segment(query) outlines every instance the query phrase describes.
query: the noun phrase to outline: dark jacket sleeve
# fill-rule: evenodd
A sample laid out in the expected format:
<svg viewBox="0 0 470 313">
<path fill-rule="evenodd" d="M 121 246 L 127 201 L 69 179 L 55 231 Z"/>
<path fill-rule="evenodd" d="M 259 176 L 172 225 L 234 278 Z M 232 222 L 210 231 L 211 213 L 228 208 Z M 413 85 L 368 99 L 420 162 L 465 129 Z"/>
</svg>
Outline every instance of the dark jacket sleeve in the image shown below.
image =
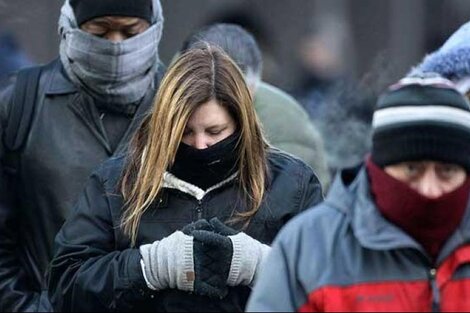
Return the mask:
<svg viewBox="0 0 470 313">
<path fill-rule="evenodd" d="M 322 187 L 317 177 L 310 167 L 304 166 L 303 178 L 301 186 L 302 190 L 301 193 L 302 195 L 299 208 L 300 212 L 312 207 L 320 203 L 324 200 L 323 195 Z"/>
<path fill-rule="evenodd" d="M 64 225 L 56 237 L 55 242 L 55 255 L 50 265 L 48 278 L 49 286 L 49 295 L 54 309 L 58 311 L 124 311 L 132 309 L 134 305 L 148 296 L 145 290 L 147 289 L 140 265 L 140 254 L 138 249 L 116 250 L 115 229 L 113 225 L 108 196 L 112 197 L 105 190 L 103 183 L 96 174 L 92 175 L 71 216 Z"/>
<path fill-rule="evenodd" d="M 9 110 L 10 100 L 14 86 L 15 78 L 13 75 L 11 78 L 4 80 L 0 83 L 0 311 L 36 311 L 39 305 L 40 299 L 40 294 L 33 291 L 31 279 L 23 267 L 18 254 L 19 241 L 18 240 L 18 209 L 15 204 L 16 193 L 13 187 L 12 180 L 12 176 L 8 174 L 5 164 L 5 149 L 3 141 Z"/>
</svg>

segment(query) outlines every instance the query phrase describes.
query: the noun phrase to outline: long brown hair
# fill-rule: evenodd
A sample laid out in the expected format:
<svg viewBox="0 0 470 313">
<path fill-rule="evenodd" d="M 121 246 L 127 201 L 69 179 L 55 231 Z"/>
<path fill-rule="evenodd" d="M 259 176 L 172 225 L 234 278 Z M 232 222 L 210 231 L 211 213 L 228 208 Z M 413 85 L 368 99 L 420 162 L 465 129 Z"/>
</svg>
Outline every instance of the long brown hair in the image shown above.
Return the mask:
<svg viewBox="0 0 470 313">
<path fill-rule="evenodd" d="M 244 212 L 238 212 L 236 217 L 248 221 L 256 213 L 264 197 L 267 175 L 267 158 L 266 153 L 268 145 L 262 133 L 260 124 L 255 113 L 252 96 L 241 72 L 233 61 L 219 48 L 207 44 L 198 48 L 191 49 L 176 59 L 165 74 L 155 99 L 154 110 L 145 120 L 135 135 L 130 145 L 130 151 L 121 181 L 121 190 L 125 203 L 121 227 L 135 245 L 140 219 L 145 211 L 155 199 L 162 189 L 164 173 L 172 165 L 186 125 L 192 113 L 200 105 L 213 99 L 226 108 L 236 121 L 240 135 L 238 146 L 239 155 L 238 166 L 238 178 L 240 192 L 244 195 L 248 210 Z"/>
</svg>

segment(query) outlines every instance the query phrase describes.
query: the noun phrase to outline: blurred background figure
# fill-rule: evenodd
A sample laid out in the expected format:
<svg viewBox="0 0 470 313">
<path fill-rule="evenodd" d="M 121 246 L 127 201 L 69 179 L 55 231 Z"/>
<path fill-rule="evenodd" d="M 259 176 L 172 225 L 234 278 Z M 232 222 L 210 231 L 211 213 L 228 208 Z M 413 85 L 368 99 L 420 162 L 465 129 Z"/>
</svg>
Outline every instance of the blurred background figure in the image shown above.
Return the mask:
<svg viewBox="0 0 470 313">
<path fill-rule="evenodd" d="M 196 1 L 162 0 L 162 6 L 167 11 L 165 33 L 160 43 L 161 59 L 167 64 L 181 47 L 181 43 L 196 29 L 221 22 L 240 25 L 252 33 L 258 43 L 263 56 L 262 80 L 298 97 L 304 90 L 322 80 L 320 92 L 314 93 L 321 99 L 326 93 L 328 102 L 313 101 L 311 117 L 317 120 L 316 125 L 324 141 L 328 164 L 332 172 L 359 160 L 370 145 L 370 104 L 375 102 L 376 94 L 386 86 L 406 74 L 412 65 L 417 64 L 425 53 L 437 49 L 470 15 L 470 1 L 452 0 L 416 1 L 394 0 L 361 0 L 361 5 L 349 0 L 298 0 L 292 4 L 282 0 L 262 0 L 254 1 L 232 0 L 200 0 Z M 34 60 L 42 63 L 54 58 L 59 42 L 58 38 L 47 35 L 56 29 L 60 0 L 32 0 L 12 1 L 0 0 L 0 29 L 12 29 L 20 44 Z M 314 59 L 322 60 L 319 67 L 316 61 L 316 79 L 308 78 L 306 64 L 311 64 L 309 51 L 313 51 Z M 317 108 L 329 108 L 321 118 L 316 114 Z M 378 82 L 370 78 L 378 78 Z"/>
<path fill-rule="evenodd" d="M 207 43 L 214 44 L 223 49 L 236 63 L 242 71 L 249 87 L 254 96 L 254 106 L 263 127 L 264 132 L 269 142 L 275 147 L 290 153 L 300 158 L 311 166 L 319 178 L 324 189 L 328 187 L 330 179 L 327 167 L 322 140 L 319 133 L 302 108 L 291 96 L 279 89 L 262 81 L 262 68 L 263 62 L 260 49 L 254 37 L 247 31 L 238 25 L 225 23 L 219 23 L 204 28 L 196 32 L 183 43 L 182 53 L 192 48 L 203 46 Z"/>
<path fill-rule="evenodd" d="M 293 90 L 293 95 L 297 98 L 307 111 L 312 119 L 317 120 L 321 119 L 328 108 L 326 104 L 335 96 L 341 86 L 341 82 L 347 74 L 348 68 L 348 62 L 353 60 L 347 56 L 350 36 L 347 35 L 348 30 L 344 22 L 333 15 L 327 15 L 313 20 L 308 30 L 302 37 L 299 43 L 298 52 L 298 56 L 301 63 L 301 76 L 297 88 Z"/>
<path fill-rule="evenodd" d="M 370 151 L 371 143 L 371 131 L 372 127 L 371 123 L 375 104 L 378 96 L 389 84 L 393 75 L 391 65 L 387 63 L 387 59 L 377 59 L 375 63 L 371 65 L 371 70 L 359 80 L 351 80 L 338 83 L 333 93 L 324 101 L 321 117 L 314 120 L 321 134 L 325 147 L 327 162 L 331 175 L 335 175 L 338 170 L 354 166 L 360 163 L 366 154 Z"/>
<path fill-rule="evenodd" d="M 299 0 L 293 5 L 281 0 L 242 1 L 238 0 L 201 0 L 192 2 L 177 0 L 162 0 L 162 5 L 167 13 L 165 32 L 161 44 L 161 56 L 163 63 L 168 63 L 180 47 L 182 41 L 196 29 L 218 22 L 234 23 L 242 26 L 253 34 L 262 50 L 264 63 L 263 80 L 282 89 L 291 91 L 298 89 L 303 78 L 303 66 L 296 51 L 300 41 L 305 38 L 306 30 L 326 34 L 325 29 L 335 29 L 336 33 L 344 32 L 345 44 L 338 43 L 342 46 L 342 63 L 350 71 L 351 79 L 358 79 L 371 70 L 370 66 L 377 57 L 385 54 L 395 56 L 393 73 L 392 82 L 406 74 L 412 64 L 416 64 L 426 51 L 432 51 L 439 47 L 447 37 L 470 17 L 470 2 L 458 0 L 436 0 L 431 2 L 423 0 L 410 1 L 400 0 L 361 0 L 361 6 L 347 0 Z M 57 0 L 28 0 L 14 1 L 0 0 L 0 29 L 10 29 L 30 57 L 40 63 L 45 63 L 55 57 L 60 39 L 47 34 L 55 30 L 61 2 Z M 329 24 L 322 26 L 323 21 Z"/>
<path fill-rule="evenodd" d="M 331 175 L 335 174 L 338 169 L 355 165 L 361 161 L 370 148 L 370 141 L 367 140 L 370 134 L 370 125 L 377 89 L 387 86 L 375 86 L 371 89 L 370 81 L 361 83 L 352 79 L 355 62 L 353 44 L 347 22 L 339 12 L 330 12 L 323 15 L 317 13 L 310 21 L 299 41 L 297 50 L 301 75 L 296 87 L 292 91 L 293 95 L 302 105 L 308 113 L 310 118 L 317 125 L 325 145 L 327 162 Z M 372 75 L 383 74 L 383 68 L 375 68 Z"/>
<path fill-rule="evenodd" d="M 260 12 L 249 7 L 241 6 L 228 7 L 212 14 L 203 22 L 201 28 L 209 27 L 220 23 L 238 25 L 248 32 L 253 36 L 262 56 L 262 64 L 260 76 L 264 80 L 266 79 L 271 80 L 279 75 L 281 64 L 279 64 L 279 58 L 276 54 L 274 34 L 272 30 L 267 28 L 267 23 L 260 18 Z"/>
<path fill-rule="evenodd" d="M 27 55 L 19 46 L 13 34 L 8 32 L 0 32 L 0 80 L 6 77 L 11 73 L 16 71 L 22 68 L 27 67 L 34 65 L 34 63 Z"/>
</svg>

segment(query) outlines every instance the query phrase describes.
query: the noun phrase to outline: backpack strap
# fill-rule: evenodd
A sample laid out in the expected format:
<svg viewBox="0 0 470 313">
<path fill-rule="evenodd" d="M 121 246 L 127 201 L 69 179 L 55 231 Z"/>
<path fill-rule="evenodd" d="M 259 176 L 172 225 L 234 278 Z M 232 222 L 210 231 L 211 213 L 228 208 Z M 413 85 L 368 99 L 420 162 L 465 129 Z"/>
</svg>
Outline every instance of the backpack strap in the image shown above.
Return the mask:
<svg viewBox="0 0 470 313">
<path fill-rule="evenodd" d="M 34 110 L 37 98 L 37 94 L 42 67 L 30 67 L 22 70 L 18 72 L 17 79 L 14 90 L 13 95 L 11 99 L 10 108 L 7 125 L 4 136 L 4 143 L 7 151 L 14 152 L 21 149 L 29 133 L 34 113 Z"/>
</svg>

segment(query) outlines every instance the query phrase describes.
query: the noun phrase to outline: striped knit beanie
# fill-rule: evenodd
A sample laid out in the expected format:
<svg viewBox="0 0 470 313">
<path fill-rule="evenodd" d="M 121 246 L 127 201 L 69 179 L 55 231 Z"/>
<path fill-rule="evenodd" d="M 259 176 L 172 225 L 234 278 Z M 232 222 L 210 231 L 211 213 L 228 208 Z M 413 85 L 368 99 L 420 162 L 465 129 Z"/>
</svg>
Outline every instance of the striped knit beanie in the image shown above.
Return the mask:
<svg viewBox="0 0 470 313">
<path fill-rule="evenodd" d="M 373 116 L 372 129 L 372 160 L 378 165 L 382 167 L 407 161 L 431 160 L 461 165 L 470 172 L 470 105 L 466 98 L 458 92 L 450 81 L 434 73 L 427 73 L 420 76 L 406 77 L 390 87 L 379 99 Z"/>
</svg>

